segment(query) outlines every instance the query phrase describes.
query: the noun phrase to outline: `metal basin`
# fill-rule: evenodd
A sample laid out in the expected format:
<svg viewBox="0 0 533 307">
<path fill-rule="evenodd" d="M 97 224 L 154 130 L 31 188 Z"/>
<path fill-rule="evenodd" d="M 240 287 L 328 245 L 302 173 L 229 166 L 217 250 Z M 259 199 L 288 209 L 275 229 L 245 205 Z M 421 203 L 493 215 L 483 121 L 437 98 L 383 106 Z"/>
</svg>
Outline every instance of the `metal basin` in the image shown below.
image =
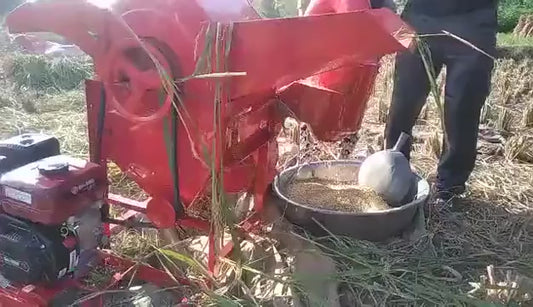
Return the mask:
<svg viewBox="0 0 533 307">
<path fill-rule="evenodd" d="M 417 175 L 417 190 L 412 201 L 407 203 L 402 206 L 378 212 L 354 213 L 349 213 L 317 208 L 292 201 L 286 197 L 286 188 L 291 180 L 312 178 L 351 182 L 357 182 L 358 171 L 362 160 L 353 161 L 324 161 L 291 167 L 280 173 L 274 180 L 273 189 L 278 199 L 276 202 L 285 216 L 290 222 L 299 226 L 316 235 L 323 235 L 327 234 L 324 227 L 333 234 L 343 236 L 349 236 L 359 239 L 373 241 L 382 241 L 399 234 L 413 222 L 416 210 L 426 202 L 430 193 L 429 183 Z"/>
</svg>

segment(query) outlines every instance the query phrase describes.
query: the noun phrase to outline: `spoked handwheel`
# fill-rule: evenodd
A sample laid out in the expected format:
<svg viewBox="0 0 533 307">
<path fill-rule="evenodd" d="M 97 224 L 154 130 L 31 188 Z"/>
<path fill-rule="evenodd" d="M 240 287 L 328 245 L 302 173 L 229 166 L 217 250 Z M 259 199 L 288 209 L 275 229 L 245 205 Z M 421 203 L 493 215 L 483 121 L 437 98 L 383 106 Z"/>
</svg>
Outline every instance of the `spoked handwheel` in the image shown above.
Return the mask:
<svg viewBox="0 0 533 307">
<path fill-rule="evenodd" d="M 170 74 L 171 70 L 168 62 L 162 53 L 154 46 L 148 42 L 144 42 L 133 39 L 126 39 L 117 44 L 113 44 L 109 52 L 106 63 L 103 67 L 104 72 L 102 78 L 106 92 L 110 93 L 112 97 L 110 103 L 119 115 L 133 122 L 146 122 L 158 120 L 162 118 L 168 114 L 172 106 L 172 89 L 164 88 L 164 78 L 171 78 Z M 151 92 L 158 93 L 158 106 L 153 109 L 156 111 L 150 111 L 148 115 L 139 113 L 139 110 L 146 109 L 146 103 L 155 103 L 146 99 L 146 94 Z M 164 94 L 164 100 L 159 98 Z"/>
</svg>

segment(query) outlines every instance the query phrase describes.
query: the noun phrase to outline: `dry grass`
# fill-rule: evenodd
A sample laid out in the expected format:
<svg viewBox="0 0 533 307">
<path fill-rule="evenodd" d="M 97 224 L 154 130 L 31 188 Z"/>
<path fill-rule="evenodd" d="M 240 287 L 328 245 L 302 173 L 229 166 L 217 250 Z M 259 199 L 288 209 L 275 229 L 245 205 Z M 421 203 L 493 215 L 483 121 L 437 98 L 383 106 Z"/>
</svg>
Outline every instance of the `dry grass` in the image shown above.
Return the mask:
<svg viewBox="0 0 533 307">
<path fill-rule="evenodd" d="M 507 159 L 520 161 L 528 163 L 533 163 L 533 137 L 529 136 L 522 135 L 518 135 L 512 137 L 508 139 L 505 145 L 505 155 Z"/>
<path fill-rule="evenodd" d="M 143 200 L 147 198 L 147 195 L 143 191 L 138 185 L 137 183 L 132 180 L 124 173 L 120 169 L 115 163 L 110 162 L 108 165 L 108 175 L 109 181 L 111 185 L 111 192 L 117 194 L 136 200 Z"/>
<path fill-rule="evenodd" d="M 100 289 L 108 285 L 112 279 L 113 275 L 118 272 L 115 272 L 112 267 L 99 266 L 91 270 L 88 275 L 84 280 L 84 284 L 88 287 L 98 289 Z"/>
<path fill-rule="evenodd" d="M 522 126 L 525 128 L 533 128 L 533 105 L 529 105 L 523 114 L 522 121 Z"/>
<path fill-rule="evenodd" d="M 502 108 L 502 109 L 499 114 L 496 126 L 500 131 L 504 132 L 508 132 L 510 131 L 513 120 L 512 116 L 510 112 L 507 108 Z"/>
<path fill-rule="evenodd" d="M 0 107 L 0 116 L 3 120 L 0 126 L 0 137 L 5 137 L 27 132 L 46 132 L 55 135 L 61 142 L 63 152 L 78 157 L 86 157 L 88 152 L 88 145 L 85 137 L 86 127 L 86 120 L 84 96 L 83 92 L 78 91 L 62 93 L 40 95 L 20 92 L 13 90 L 7 96 L 9 99 L 9 104 Z"/>
<path fill-rule="evenodd" d="M 382 74 L 382 78 L 383 82 L 376 83 L 375 93 L 379 91 L 380 95 L 374 97 L 376 98 L 378 107 L 377 112 L 377 121 L 383 124 L 387 122 L 388 113 L 389 109 L 389 102 L 392 96 L 394 68 L 394 62 L 392 56 L 388 56 L 383 62 L 383 66 L 381 68 Z"/>
<path fill-rule="evenodd" d="M 47 92 L 61 90 L 72 90 L 80 87 L 85 79 L 91 77 L 93 69 L 90 60 L 84 57 L 61 57 L 51 59 L 41 55 L 31 55 L 20 53 L 13 53 L 12 55 L 6 56 L 3 60 L 3 69 L 11 78 L 14 84 L 17 88 L 26 90 L 30 89 L 42 92 Z"/>
<path fill-rule="evenodd" d="M 112 237 L 111 246 L 114 252 L 133 259 L 140 260 L 150 253 L 154 251 L 155 248 L 161 246 L 157 231 L 153 230 L 125 230 Z"/>
<path fill-rule="evenodd" d="M 441 143 L 442 138 L 440 134 L 437 131 L 428 138 L 424 141 L 424 147 L 426 154 L 430 157 L 437 159 L 439 159 L 441 155 L 442 145 L 442 141 Z"/>
<path fill-rule="evenodd" d="M 488 104 L 490 107 L 490 115 L 488 119 L 489 125 L 495 126 L 499 120 L 497 119 L 504 117 L 499 114 L 503 112 L 508 112 L 507 117 L 510 116 L 519 120 L 511 120 L 511 125 L 510 130 L 516 130 L 523 126 L 521 120 L 524 116 L 525 111 L 531 108 L 531 102 L 533 98 L 533 78 L 529 78 L 533 72 L 533 59 L 528 58 L 521 60 L 509 59 L 505 59 L 498 61 L 497 68 L 494 72 L 491 94 L 488 99 Z"/>
<path fill-rule="evenodd" d="M 494 122 L 495 120 L 493 107 L 488 103 L 486 103 L 482 108 L 481 112 L 480 121 L 481 124 L 487 124 L 491 122 Z"/>
</svg>

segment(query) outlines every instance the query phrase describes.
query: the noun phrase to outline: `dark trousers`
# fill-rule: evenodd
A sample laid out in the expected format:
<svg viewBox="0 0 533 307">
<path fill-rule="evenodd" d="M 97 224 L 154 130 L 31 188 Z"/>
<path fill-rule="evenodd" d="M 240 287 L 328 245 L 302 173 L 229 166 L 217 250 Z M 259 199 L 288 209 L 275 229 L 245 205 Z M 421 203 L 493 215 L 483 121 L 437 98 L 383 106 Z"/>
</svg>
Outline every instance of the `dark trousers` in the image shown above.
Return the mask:
<svg viewBox="0 0 533 307">
<path fill-rule="evenodd" d="M 453 38 L 447 37 L 432 37 L 426 40 L 430 50 L 432 63 L 437 75 L 445 65 L 447 70 L 445 90 L 444 115 L 447 140 L 444 144 L 438 168 L 436 187 L 439 191 L 446 191 L 463 190 L 466 182 L 474 167 L 477 151 L 477 141 L 481 109 L 489 93 L 491 76 L 493 65 L 492 59 Z M 419 52 L 405 52 L 397 56 L 395 74 L 393 96 L 386 129 L 386 145 L 388 149 L 394 145 L 402 131 L 412 135 L 412 129 L 427 99 L 430 89 L 429 79 Z M 481 48 L 492 55 L 495 47 L 495 36 L 486 38 Z M 409 158 L 411 148 L 411 143 L 401 151 Z"/>
</svg>

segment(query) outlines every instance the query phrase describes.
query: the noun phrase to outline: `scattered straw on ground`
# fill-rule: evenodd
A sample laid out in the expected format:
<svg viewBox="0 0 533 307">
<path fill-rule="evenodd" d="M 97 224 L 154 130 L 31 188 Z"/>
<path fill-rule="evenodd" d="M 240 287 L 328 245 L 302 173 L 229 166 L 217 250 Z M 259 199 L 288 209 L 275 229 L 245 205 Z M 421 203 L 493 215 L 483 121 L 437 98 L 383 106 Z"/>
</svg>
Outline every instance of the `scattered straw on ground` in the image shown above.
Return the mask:
<svg viewBox="0 0 533 307">
<path fill-rule="evenodd" d="M 345 272 L 344 279 L 348 301 L 360 304 L 391 306 L 419 305 L 440 306 L 444 305 L 463 306 L 483 306 L 483 300 L 506 304 L 513 302 L 528 306 L 533 293 L 530 280 L 533 276 L 533 230 L 531 226 L 533 198 L 533 164 L 523 162 L 528 150 L 524 145 L 531 135 L 531 130 L 523 126 L 522 111 L 533 105 L 532 78 L 530 61 L 499 60 L 493 80 L 493 90 L 488 102 L 495 110 L 495 114 L 486 121 L 487 127 L 497 130 L 497 119 L 504 105 L 510 112 L 508 128 L 512 137 L 506 141 L 516 145 L 507 145 L 507 157 L 480 154 L 476 167 L 469 182 L 469 192 L 464 198 L 457 200 L 458 207 L 452 212 L 440 215 L 432 214 L 427 221 L 427 235 L 422 239 L 414 243 L 396 242 L 388 244 L 375 244 L 343 239 L 330 239 L 328 247 L 334 246 L 328 253 L 333 255 Z M 436 144 L 440 138 L 433 132 L 438 130 L 437 116 L 433 105 L 429 104 L 429 120 L 420 122 L 415 129 L 414 164 L 421 174 L 430 180 L 434 179 L 438 162 Z M 379 115 L 371 105 L 363 126 L 371 131 L 383 132 L 383 126 L 378 124 Z M 493 266 L 493 275 L 489 278 L 487 271 L 488 266 Z M 389 94 L 377 92 L 375 96 Z M 367 144 L 360 144 L 361 149 Z"/>
</svg>

